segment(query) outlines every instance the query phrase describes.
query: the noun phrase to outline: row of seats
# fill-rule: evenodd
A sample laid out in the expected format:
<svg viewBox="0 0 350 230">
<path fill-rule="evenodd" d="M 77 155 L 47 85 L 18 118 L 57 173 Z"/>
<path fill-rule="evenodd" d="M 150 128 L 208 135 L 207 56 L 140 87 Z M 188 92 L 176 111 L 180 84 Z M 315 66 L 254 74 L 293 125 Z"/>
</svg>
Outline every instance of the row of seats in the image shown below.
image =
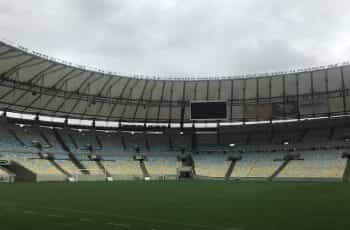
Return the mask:
<svg viewBox="0 0 350 230">
<path fill-rule="evenodd" d="M 87 146 L 91 145 L 96 153 L 108 155 L 114 154 L 125 155 L 135 152 L 135 146 L 141 147 L 141 151 L 161 153 L 173 150 L 178 150 L 183 147 L 187 149 L 192 149 L 193 145 L 199 151 L 204 151 L 207 149 L 219 149 L 223 147 L 227 147 L 233 143 L 242 148 L 252 151 L 260 146 L 265 146 L 281 145 L 284 140 L 299 147 L 307 146 L 311 146 L 328 143 L 342 143 L 350 138 L 350 128 L 316 128 L 310 129 L 294 128 L 294 129 L 260 130 L 255 131 L 249 130 L 242 132 L 229 132 L 223 131 L 219 137 L 214 133 L 197 133 L 195 141 L 192 141 L 193 137 L 191 133 L 182 133 L 171 132 L 164 134 L 151 134 L 123 132 L 114 132 L 108 133 L 100 131 L 80 131 L 72 129 L 56 129 L 66 146 L 73 152 L 89 152 Z M 31 146 L 33 141 L 38 141 L 44 146 L 46 151 L 57 153 L 64 152 L 63 148 L 57 139 L 55 132 L 52 128 L 35 126 L 20 126 L 8 123 L 2 120 L 0 128 L 0 148 L 8 148 L 23 147 L 22 144 L 27 148 Z"/>
<path fill-rule="evenodd" d="M 301 155 L 302 160 L 298 160 L 292 161 L 282 170 L 278 177 L 283 178 L 300 178 L 298 177 L 307 178 L 342 178 L 346 165 L 346 159 L 342 158 L 342 154 L 340 152 L 320 151 L 315 152 L 303 152 Z"/>
<path fill-rule="evenodd" d="M 148 171 L 151 176 L 159 176 L 176 175 L 177 173 L 177 168 L 181 165 L 174 156 L 170 157 L 171 156 L 167 156 L 163 157 L 148 157 L 148 161 L 145 164 Z"/>
<path fill-rule="evenodd" d="M 31 159 L 21 158 L 17 158 L 13 160 L 27 168 L 33 172 L 38 175 L 65 175 L 55 167 L 53 165 L 50 161 L 41 159 Z"/>
<path fill-rule="evenodd" d="M 0 166 L 0 177 L 8 176 L 8 172 L 5 170 Z"/>
<path fill-rule="evenodd" d="M 73 162 L 69 160 L 56 160 L 55 162 L 65 171 L 71 175 L 81 175 L 83 174 L 81 170 L 75 166 Z"/>
<path fill-rule="evenodd" d="M 250 153 L 242 155 L 242 159 L 236 163 L 234 170 L 231 177 L 238 177 L 236 178 L 245 177 L 261 177 L 266 178 L 271 176 L 277 169 L 281 165 L 281 161 L 276 161 L 274 160 L 282 159 L 285 153 Z"/>
<path fill-rule="evenodd" d="M 192 158 L 194 158 L 195 166 L 195 170 L 196 174 L 201 176 L 216 177 L 224 177 L 230 165 L 230 162 L 225 159 L 228 157 L 222 154 L 209 154 L 211 155 L 205 154 L 201 155 L 200 153 L 200 155 L 196 155 Z"/>
<path fill-rule="evenodd" d="M 278 174 L 277 178 L 342 178 L 346 165 L 346 159 L 342 157 L 341 151 L 306 151 L 301 153 L 299 160 L 291 160 L 284 169 Z M 283 157 L 287 154 L 280 152 L 282 153 L 248 153 L 242 154 L 242 159 L 236 162 L 234 169 L 231 175 L 232 178 L 270 178 L 283 163 Z M 203 154 L 203 155 L 194 156 L 195 166 L 197 175 L 213 177 L 224 177 L 229 167 L 229 162 L 221 155 L 212 154 L 208 155 Z"/>
<path fill-rule="evenodd" d="M 347 161 L 342 155 L 341 151 L 331 150 L 323 151 L 307 151 L 301 152 L 299 159 L 290 161 L 282 171 L 278 174 L 277 178 L 342 178 Z M 287 154 L 279 151 L 278 153 L 244 153 L 241 160 L 237 160 L 230 178 L 268 178 L 282 165 L 284 156 Z M 231 162 L 227 160 L 228 155 L 220 154 L 200 154 L 193 156 L 196 174 L 200 176 L 215 177 L 219 177 L 223 178 L 230 166 Z M 143 175 L 139 161 L 134 161 L 130 155 L 129 157 L 117 157 L 112 161 L 102 161 L 101 163 L 110 175 L 115 176 L 142 177 Z M 171 156 L 150 156 L 145 163 L 146 168 L 151 177 L 176 175 L 181 163 L 177 160 L 175 155 Z M 29 159 L 22 157 L 7 157 L 10 159 L 24 166 L 38 175 L 63 175 L 63 173 L 53 165 L 50 161 L 41 159 Z M 55 162 L 64 170 L 71 175 L 83 175 L 82 171 L 75 166 L 70 160 L 56 160 Z M 96 175 L 103 176 L 107 174 L 93 161 L 82 161 L 82 164 L 87 168 L 91 175 Z"/>
<path fill-rule="evenodd" d="M 121 176 L 138 177 L 142 176 L 142 172 L 140 167 L 139 162 L 133 160 L 133 159 L 126 157 L 121 157 L 116 161 L 104 161 L 103 163 L 107 171 L 113 176 Z"/>
</svg>

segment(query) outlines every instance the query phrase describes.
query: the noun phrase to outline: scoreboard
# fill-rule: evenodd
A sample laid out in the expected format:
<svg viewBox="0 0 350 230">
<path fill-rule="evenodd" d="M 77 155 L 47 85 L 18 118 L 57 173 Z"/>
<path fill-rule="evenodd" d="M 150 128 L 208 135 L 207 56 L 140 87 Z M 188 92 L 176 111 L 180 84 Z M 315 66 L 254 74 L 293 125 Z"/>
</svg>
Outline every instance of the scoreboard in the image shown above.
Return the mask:
<svg viewBox="0 0 350 230">
<path fill-rule="evenodd" d="M 203 120 L 201 121 L 210 120 L 226 120 L 228 116 L 227 115 L 227 105 L 226 101 L 191 101 L 190 104 L 190 114 L 191 120 Z"/>
</svg>

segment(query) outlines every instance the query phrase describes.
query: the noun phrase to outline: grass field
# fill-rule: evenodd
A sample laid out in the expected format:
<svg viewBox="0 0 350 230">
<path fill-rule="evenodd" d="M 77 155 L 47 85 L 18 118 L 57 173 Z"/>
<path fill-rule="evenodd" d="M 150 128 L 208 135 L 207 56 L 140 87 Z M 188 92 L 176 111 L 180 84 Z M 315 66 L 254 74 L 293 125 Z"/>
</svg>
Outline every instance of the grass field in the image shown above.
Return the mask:
<svg viewBox="0 0 350 230">
<path fill-rule="evenodd" d="M 195 182 L 149 182 L 83 183 L 70 184 L 60 183 L 37 183 L 0 184 L 0 230 L 7 230 L 17 229 L 22 230 L 54 230 L 58 229 L 87 230 L 93 229 L 102 230 L 107 229 L 178 230 L 182 229 L 197 230 L 217 229 L 222 230 L 246 230 L 255 229 L 259 230 L 284 229 L 325 229 L 330 230 L 350 228 L 350 185 L 341 183 L 235 183 L 199 181 Z"/>
</svg>

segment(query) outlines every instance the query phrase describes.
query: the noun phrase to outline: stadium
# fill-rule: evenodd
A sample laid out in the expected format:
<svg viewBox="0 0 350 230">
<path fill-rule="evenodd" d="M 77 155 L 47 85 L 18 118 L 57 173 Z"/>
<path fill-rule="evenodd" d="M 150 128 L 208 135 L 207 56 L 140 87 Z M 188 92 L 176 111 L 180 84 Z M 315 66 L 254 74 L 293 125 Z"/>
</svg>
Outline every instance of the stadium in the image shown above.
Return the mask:
<svg viewBox="0 0 350 230">
<path fill-rule="evenodd" d="M 349 210 L 344 204 L 350 197 L 348 182 L 350 175 L 349 153 L 350 141 L 350 66 L 346 63 L 279 73 L 208 79 L 153 78 L 141 76 L 129 77 L 73 65 L 10 43 L 0 42 L 0 105 L 1 111 L 0 144 L 1 148 L 0 179 L 4 184 L 0 186 L 1 207 L 0 216 L 6 229 L 25 229 L 25 225 L 56 229 L 299 229 L 331 229 L 344 229 L 349 223 L 346 215 Z M 249 221 L 253 214 L 255 221 Z M 15 222 L 19 215 L 21 222 Z M 328 198 L 324 193 L 332 193 Z"/>
<path fill-rule="evenodd" d="M 0 230 L 265 230 L 350 230 L 350 82 L 350 15 L 350 1 L 340 0 L 279 1 L 239 0 L 99 0 L 32 0 L 22 1 L 0 0 Z"/>
</svg>

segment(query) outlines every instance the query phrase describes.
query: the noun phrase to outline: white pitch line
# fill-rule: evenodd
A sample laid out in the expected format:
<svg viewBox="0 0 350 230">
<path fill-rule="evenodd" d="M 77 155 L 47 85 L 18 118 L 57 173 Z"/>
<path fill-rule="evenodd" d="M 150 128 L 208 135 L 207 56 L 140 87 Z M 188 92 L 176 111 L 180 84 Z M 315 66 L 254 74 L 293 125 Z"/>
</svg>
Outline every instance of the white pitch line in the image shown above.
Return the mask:
<svg viewBox="0 0 350 230">
<path fill-rule="evenodd" d="M 36 215 L 37 213 L 33 211 L 23 211 L 23 213 L 27 214 Z"/>
<path fill-rule="evenodd" d="M 128 224 L 123 224 L 110 222 L 106 224 L 110 225 L 117 226 L 128 228 L 130 228 L 130 225 Z"/>
<path fill-rule="evenodd" d="M 49 217 L 62 218 L 64 218 L 64 216 L 60 215 L 52 214 L 46 215 Z"/>
<path fill-rule="evenodd" d="M 103 212 L 93 211 L 87 211 L 74 209 L 64 208 L 56 208 L 40 206 L 35 207 L 39 209 L 55 211 L 62 212 L 67 212 L 78 213 L 88 215 L 96 215 L 103 216 L 108 218 L 113 217 L 122 218 L 143 222 L 148 223 L 152 223 L 165 224 L 183 226 L 183 227 L 198 228 L 209 229 L 224 230 L 224 228 L 216 226 L 216 227 L 200 224 L 194 224 L 186 223 L 174 222 L 167 220 L 163 219 L 149 218 L 135 216 L 131 215 L 115 214 L 116 213 L 111 214 L 107 214 Z M 11 205 L 11 203 L 5 202 L 1 204 L 5 204 Z"/>
<path fill-rule="evenodd" d="M 177 222 L 173 222 L 166 220 L 162 219 L 148 218 L 139 217 L 130 215 L 112 214 L 108 214 L 100 212 L 92 211 L 86 211 L 74 209 L 61 208 L 41 207 L 36 207 L 39 208 L 49 210 L 60 211 L 64 211 L 68 212 L 84 214 L 91 215 L 97 215 L 107 217 L 111 217 L 124 218 L 131 219 L 144 222 L 151 223 L 167 224 L 176 225 L 194 228 L 218 229 L 224 229 L 220 227 L 214 227 L 206 225 L 198 224 L 190 224 Z"/>
</svg>

